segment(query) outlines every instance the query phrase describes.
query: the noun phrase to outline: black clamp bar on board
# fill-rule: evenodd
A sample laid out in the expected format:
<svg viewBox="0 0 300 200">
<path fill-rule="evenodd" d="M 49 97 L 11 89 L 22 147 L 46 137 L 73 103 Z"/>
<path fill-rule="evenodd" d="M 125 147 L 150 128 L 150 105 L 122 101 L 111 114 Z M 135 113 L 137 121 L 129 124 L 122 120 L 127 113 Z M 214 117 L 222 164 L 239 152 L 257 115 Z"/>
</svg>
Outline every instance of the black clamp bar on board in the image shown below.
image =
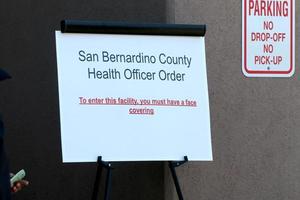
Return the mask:
<svg viewBox="0 0 300 200">
<path fill-rule="evenodd" d="M 184 160 L 182 161 L 169 161 L 169 166 L 172 176 L 176 189 L 179 200 L 184 200 L 183 196 L 179 182 L 176 172 L 175 168 L 180 166 L 186 163 L 187 161 L 188 163 L 188 157 L 186 156 L 184 156 Z"/>
<path fill-rule="evenodd" d="M 105 22 L 101 21 L 79 20 L 62 20 L 61 23 L 61 33 L 95 33 L 118 34 L 124 34 L 147 35 L 158 35 L 181 36 L 205 36 L 206 29 L 206 25 L 198 25 L 176 24 L 151 24 L 145 23 L 137 24 L 121 22 Z"/>
</svg>

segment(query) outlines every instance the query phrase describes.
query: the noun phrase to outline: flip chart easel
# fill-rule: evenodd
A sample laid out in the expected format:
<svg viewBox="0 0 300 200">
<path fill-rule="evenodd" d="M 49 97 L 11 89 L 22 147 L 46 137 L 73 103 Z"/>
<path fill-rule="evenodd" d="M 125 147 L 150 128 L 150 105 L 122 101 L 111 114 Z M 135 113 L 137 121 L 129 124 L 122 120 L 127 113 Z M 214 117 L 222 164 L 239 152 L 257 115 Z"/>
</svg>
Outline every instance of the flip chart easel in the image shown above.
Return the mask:
<svg viewBox="0 0 300 200">
<path fill-rule="evenodd" d="M 163 24 L 138 24 L 118 23 L 112 22 L 108 23 L 106 22 L 92 21 L 70 20 L 65 20 L 61 22 L 61 33 L 82 33 L 105 34 L 129 34 L 134 35 L 157 35 L 180 36 L 205 36 L 206 26 L 204 25 L 197 25 Z M 104 200 L 109 200 L 111 191 L 111 181 L 113 166 L 112 168 L 113 164 L 110 160 L 109 162 L 104 161 L 102 156 L 99 156 L 97 162 L 97 171 L 95 179 L 93 192 L 92 196 L 92 200 L 96 200 L 98 196 L 98 191 L 100 186 L 100 182 L 103 169 L 107 169 L 107 174 L 106 178 L 105 187 Z M 178 196 L 179 200 L 184 200 L 176 172 L 176 168 L 182 165 L 188 161 L 188 156 L 184 156 L 182 161 L 169 161 L 169 166 L 176 189 Z"/>
</svg>

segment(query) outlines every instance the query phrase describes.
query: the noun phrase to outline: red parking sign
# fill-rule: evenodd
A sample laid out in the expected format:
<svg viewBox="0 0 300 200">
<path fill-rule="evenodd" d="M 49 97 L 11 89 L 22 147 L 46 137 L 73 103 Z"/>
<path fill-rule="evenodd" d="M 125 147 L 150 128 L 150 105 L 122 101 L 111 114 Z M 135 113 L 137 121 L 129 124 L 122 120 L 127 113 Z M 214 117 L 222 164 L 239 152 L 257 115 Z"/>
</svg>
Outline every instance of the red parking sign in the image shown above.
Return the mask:
<svg viewBox="0 0 300 200">
<path fill-rule="evenodd" d="M 250 77 L 289 77 L 294 74 L 295 66 L 295 4 L 294 0 L 243 0 L 243 14 L 242 53 L 242 70 L 245 76 Z"/>
</svg>

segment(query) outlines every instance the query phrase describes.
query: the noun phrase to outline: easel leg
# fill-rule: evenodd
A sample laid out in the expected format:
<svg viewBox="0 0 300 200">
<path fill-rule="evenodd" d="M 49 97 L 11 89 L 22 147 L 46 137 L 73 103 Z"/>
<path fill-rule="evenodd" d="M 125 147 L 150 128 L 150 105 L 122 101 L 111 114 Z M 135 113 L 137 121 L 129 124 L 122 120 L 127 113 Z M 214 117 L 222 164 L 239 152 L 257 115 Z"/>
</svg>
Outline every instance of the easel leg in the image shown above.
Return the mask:
<svg viewBox="0 0 300 200">
<path fill-rule="evenodd" d="M 102 171 L 103 167 L 101 163 L 102 162 L 102 158 L 100 155 L 98 158 L 97 165 L 97 169 L 96 176 L 94 184 L 92 199 L 93 200 L 97 200 L 98 193 L 100 185 Z"/>
<path fill-rule="evenodd" d="M 98 166 L 97 167 L 96 179 L 95 180 L 94 187 L 93 191 L 92 200 L 97 200 L 98 193 L 100 185 L 101 177 L 103 168 L 105 168 L 107 169 L 106 184 L 105 191 L 104 200 L 109 200 L 111 187 L 111 178 L 112 170 L 111 163 L 107 163 L 102 161 L 102 157 L 100 156 L 99 155 L 97 162 Z"/>
<path fill-rule="evenodd" d="M 172 163 L 173 162 L 169 162 L 169 166 L 173 179 L 175 185 L 179 200 L 184 200 L 183 197 L 179 183 L 178 178 L 176 173 L 175 168 Z"/>
<path fill-rule="evenodd" d="M 111 186 L 111 174 L 112 176 L 111 170 L 112 170 L 110 166 L 107 168 L 107 172 L 106 185 L 105 192 L 105 196 L 104 200 L 109 200 L 110 196 Z"/>
<path fill-rule="evenodd" d="M 175 161 L 169 161 L 169 166 L 172 176 L 176 189 L 179 200 L 184 200 L 180 186 L 176 172 L 175 168 L 180 166 L 185 163 L 188 162 L 188 157 L 186 156 L 184 156 L 184 160 L 182 161 L 173 162 Z"/>
</svg>

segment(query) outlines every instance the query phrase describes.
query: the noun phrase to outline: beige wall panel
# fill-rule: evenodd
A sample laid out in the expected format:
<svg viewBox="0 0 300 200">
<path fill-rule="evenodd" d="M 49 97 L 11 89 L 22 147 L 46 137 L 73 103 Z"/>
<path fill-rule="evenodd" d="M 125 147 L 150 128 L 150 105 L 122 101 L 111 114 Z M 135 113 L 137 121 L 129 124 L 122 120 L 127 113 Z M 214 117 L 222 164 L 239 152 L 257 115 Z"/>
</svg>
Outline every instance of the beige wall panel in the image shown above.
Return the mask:
<svg viewBox="0 0 300 200">
<path fill-rule="evenodd" d="M 169 22 L 192 24 L 207 24 L 206 44 L 207 56 L 208 83 L 209 87 L 214 162 L 192 162 L 179 168 L 178 172 L 184 195 L 188 200 L 198 200 L 202 199 L 209 200 L 293 200 L 300 199 L 300 95 L 299 64 L 299 16 L 300 4 L 296 0 L 296 71 L 294 76 L 290 78 L 246 78 L 241 71 L 241 61 L 242 1 L 236 0 L 176 0 L 168 2 Z M 167 200 L 177 199 L 167 168 L 166 167 L 165 196 Z"/>
</svg>

